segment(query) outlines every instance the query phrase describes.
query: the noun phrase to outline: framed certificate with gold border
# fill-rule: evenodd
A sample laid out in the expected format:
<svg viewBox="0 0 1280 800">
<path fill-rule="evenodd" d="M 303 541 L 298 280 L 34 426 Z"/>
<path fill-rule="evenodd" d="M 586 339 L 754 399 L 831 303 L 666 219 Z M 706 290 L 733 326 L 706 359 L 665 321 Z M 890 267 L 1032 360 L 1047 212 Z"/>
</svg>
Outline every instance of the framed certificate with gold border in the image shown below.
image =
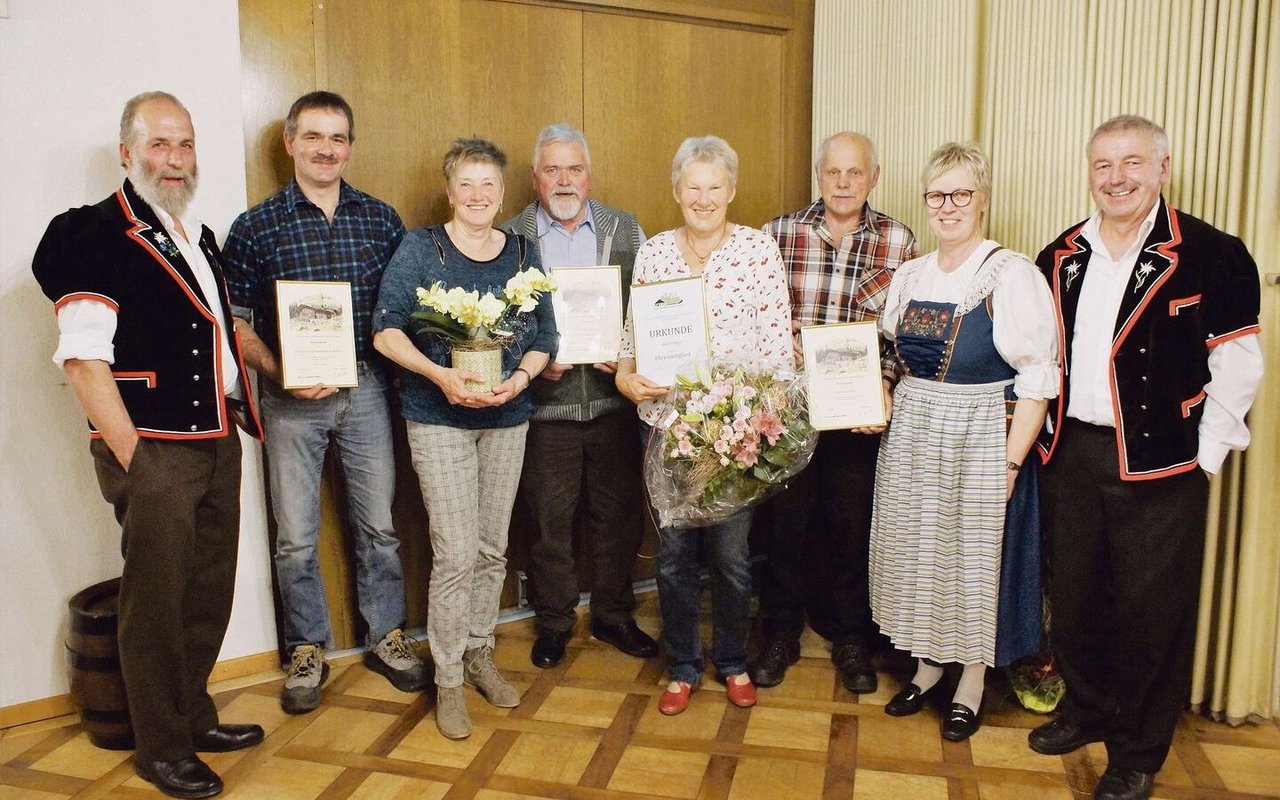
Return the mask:
<svg viewBox="0 0 1280 800">
<path fill-rule="evenodd" d="M 328 387 L 353 387 L 358 385 L 352 293 L 350 282 L 304 281 L 277 280 L 276 285 L 277 312 L 279 336 L 279 355 L 282 377 L 281 384 L 284 389 L 301 389 L 321 385 Z"/>
<path fill-rule="evenodd" d="M 703 276 L 697 276 L 631 286 L 630 302 L 637 372 L 658 386 L 671 386 L 677 373 L 697 362 L 706 362 L 709 357 L 709 328 L 705 308 Z"/>
<path fill-rule="evenodd" d="M 845 429 L 882 426 L 887 424 L 880 358 L 878 322 L 873 321 L 806 326 L 801 328 L 801 343 L 804 353 L 804 368 L 808 389 L 808 403 L 811 425 L 820 430 Z"/>
</svg>

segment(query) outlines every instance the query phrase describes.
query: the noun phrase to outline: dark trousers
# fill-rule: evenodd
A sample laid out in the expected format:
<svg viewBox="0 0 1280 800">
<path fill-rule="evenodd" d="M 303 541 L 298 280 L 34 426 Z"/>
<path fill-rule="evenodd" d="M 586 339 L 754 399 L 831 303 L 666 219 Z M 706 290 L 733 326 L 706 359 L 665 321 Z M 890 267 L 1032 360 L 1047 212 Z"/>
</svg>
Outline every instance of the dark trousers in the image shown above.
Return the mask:
<svg viewBox="0 0 1280 800">
<path fill-rule="evenodd" d="M 1110 764 L 1154 774 L 1167 756 L 1180 712 L 1188 704 L 1203 551 L 1208 481 L 1200 469 L 1172 477 L 1136 482 L 1119 480 L 1116 431 L 1068 420 L 1056 452 L 1045 473 L 1046 529 L 1050 553 L 1051 645 L 1068 688 L 1061 707 L 1063 715 L 1082 725 L 1103 730 Z"/>
<path fill-rule="evenodd" d="M 183 442 L 141 439 L 127 474 L 103 441 L 93 440 L 91 447 L 100 487 L 122 527 L 122 551 L 125 560 L 120 592 L 118 639 L 121 665 L 139 760 L 177 760 L 193 755 L 192 735 L 214 728 L 218 721 L 217 709 L 207 691 L 207 681 L 216 661 L 230 616 L 234 585 L 239 531 L 241 448 L 237 433 L 223 438 Z"/>
<path fill-rule="evenodd" d="M 633 414 L 621 410 L 586 422 L 566 421 L 530 421 L 526 442 L 524 464 L 520 491 L 532 514 L 536 537 L 529 554 L 533 602 L 539 630 L 568 631 L 574 626 L 579 593 L 574 564 L 573 537 L 579 507 L 583 510 L 592 571 L 590 608 L 593 619 L 606 624 L 617 624 L 630 619 L 635 607 L 631 573 L 643 533 L 640 455 Z"/>
<path fill-rule="evenodd" d="M 873 629 L 869 604 L 868 551 L 875 469 L 881 436 L 839 431 L 823 431 L 811 462 L 770 505 L 771 526 L 767 546 L 768 562 L 761 591 L 761 608 L 765 637 L 796 641 L 803 630 L 806 612 L 812 629 L 835 644 L 868 643 Z"/>
</svg>

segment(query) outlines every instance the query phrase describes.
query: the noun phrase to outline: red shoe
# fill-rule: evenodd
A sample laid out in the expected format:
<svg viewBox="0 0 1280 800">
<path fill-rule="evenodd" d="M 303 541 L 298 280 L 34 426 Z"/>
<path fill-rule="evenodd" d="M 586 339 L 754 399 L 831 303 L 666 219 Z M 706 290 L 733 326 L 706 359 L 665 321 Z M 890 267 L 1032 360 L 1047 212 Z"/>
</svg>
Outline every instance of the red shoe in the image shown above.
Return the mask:
<svg viewBox="0 0 1280 800">
<path fill-rule="evenodd" d="M 684 711 L 689 705 L 692 688 L 690 684 L 673 680 L 659 698 L 659 712 L 665 715 L 675 715 Z"/>
<path fill-rule="evenodd" d="M 757 701 L 757 695 L 756 688 L 746 672 L 731 676 L 726 679 L 726 693 L 729 701 L 739 707 L 747 708 L 755 705 Z"/>
</svg>

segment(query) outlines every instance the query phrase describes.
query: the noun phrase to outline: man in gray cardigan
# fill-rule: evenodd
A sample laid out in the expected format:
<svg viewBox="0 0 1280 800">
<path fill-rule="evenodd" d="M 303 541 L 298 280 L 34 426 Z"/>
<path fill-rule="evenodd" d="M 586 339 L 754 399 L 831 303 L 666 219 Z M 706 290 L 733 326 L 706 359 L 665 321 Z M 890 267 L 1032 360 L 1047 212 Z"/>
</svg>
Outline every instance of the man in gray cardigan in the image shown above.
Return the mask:
<svg viewBox="0 0 1280 800">
<path fill-rule="evenodd" d="M 573 533 L 580 506 L 586 523 L 592 567 L 591 634 L 630 655 L 646 659 L 658 653 L 656 642 L 635 624 L 631 572 L 643 532 L 639 442 L 632 406 L 614 387 L 614 364 L 570 365 L 551 362 L 533 384 L 535 408 L 528 432 L 520 492 L 531 511 L 537 537 L 530 551 L 533 601 L 538 635 L 530 653 L 533 665 L 547 669 L 561 662 L 574 627 L 579 596 L 573 556 Z M 537 239 L 545 269 L 620 264 L 625 306 L 635 255 L 645 236 L 634 217 L 590 199 L 590 153 L 583 133 L 565 123 L 544 127 L 535 143 L 531 172 L 538 199 L 500 227 Z"/>
</svg>

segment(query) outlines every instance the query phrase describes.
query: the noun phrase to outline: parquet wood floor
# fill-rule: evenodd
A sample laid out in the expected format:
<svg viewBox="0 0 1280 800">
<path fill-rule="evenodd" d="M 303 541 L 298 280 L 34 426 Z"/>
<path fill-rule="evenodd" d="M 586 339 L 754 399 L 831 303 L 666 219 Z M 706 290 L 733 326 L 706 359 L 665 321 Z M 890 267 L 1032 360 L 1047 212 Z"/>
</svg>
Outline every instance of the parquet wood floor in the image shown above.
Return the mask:
<svg viewBox="0 0 1280 800">
<path fill-rule="evenodd" d="M 524 695 L 518 709 L 498 710 L 468 689 L 475 731 L 467 741 L 447 741 L 435 731 L 432 695 L 399 693 L 350 655 L 334 665 L 320 710 L 294 718 L 281 713 L 277 698 L 282 679 L 277 673 L 224 682 L 213 688 L 225 721 L 257 721 L 268 730 L 265 743 L 249 751 L 205 756 L 226 782 L 225 798 L 275 800 L 513 800 L 538 797 L 565 800 L 684 798 L 692 800 L 772 800 L 819 798 L 866 800 L 1065 800 L 1088 797 L 1106 758 L 1099 744 L 1061 758 L 1040 756 L 1026 747 L 1026 732 L 1043 720 L 1007 700 L 997 677 L 989 681 L 982 728 L 970 741 L 954 744 L 940 739 L 938 710 L 929 709 L 912 718 L 886 717 L 881 707 L 906 678 L 883 671 L 878 694 L 856 697 L 839 686 L 825 642 L 807 632 L 800 660 L 780 687 L 761 691 L 757 707 L 743 710 L 724 702 L 723 688 L 707 678 L 685 713 L 668 719 L 656 711 L 663 678 L 662 657 L 641 663 L 589 638 L 581 622 L 564 662 L 554 670 L 536 670 L 528 661 L 533 622 L 524 620 L 500 626 L 495 659 Z M 56 800 L 62 798 L 145 798 L 161 796 L 133 774 L 130 754 L 95 749 L 72 716 L 0 731 L 0 800 Z M 1186 714 L 1153 796 L 1167 800 L 1280 798 L 1280 728 L 1272 724 L 1231 728 Z M 638 614 L 642 628 L 658 631 L 656 599 L 647 595 Z"/>
</svg>

